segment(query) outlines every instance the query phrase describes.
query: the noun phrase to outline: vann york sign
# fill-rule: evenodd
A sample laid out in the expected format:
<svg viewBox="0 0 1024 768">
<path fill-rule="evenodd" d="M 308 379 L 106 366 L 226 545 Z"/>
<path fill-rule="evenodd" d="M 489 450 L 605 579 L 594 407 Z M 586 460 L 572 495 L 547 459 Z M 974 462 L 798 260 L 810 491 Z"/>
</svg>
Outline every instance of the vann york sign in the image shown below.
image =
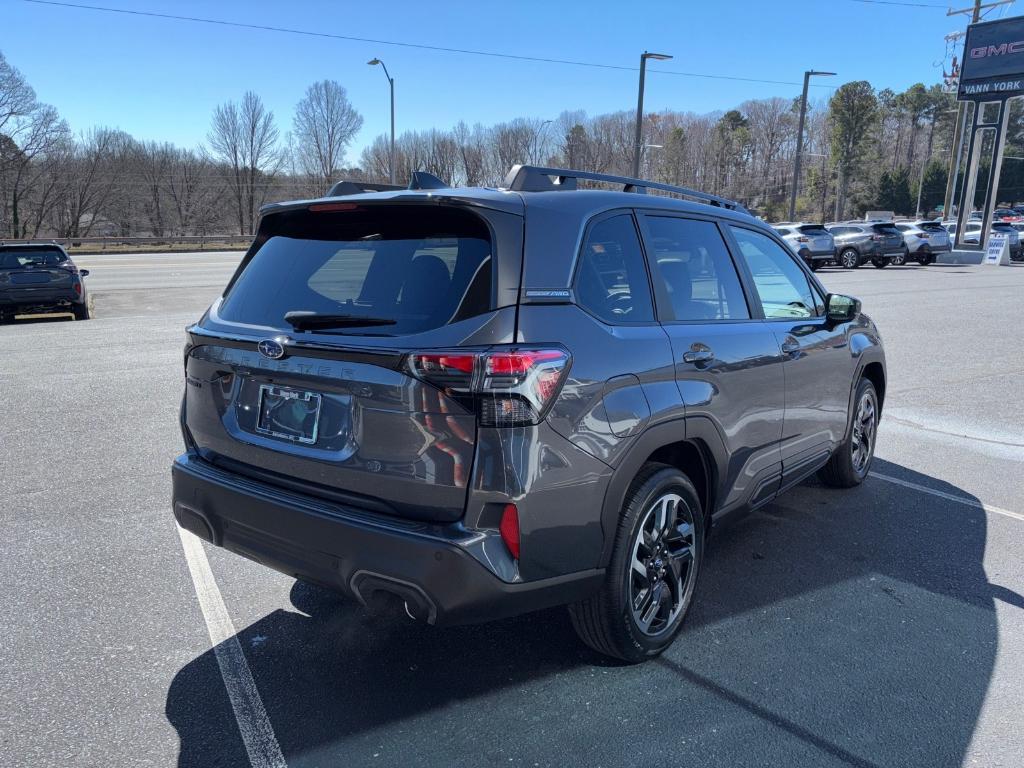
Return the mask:
<svg viewBox="0 0 1024 768">
<path fill-rule="evenodd" d="M 1015 17 L 997 21 L 975 24 L 968 27 L 958 91 L 958 100 L 983 100 L 987 97 L 998 99 L 1024 94 L 1024 17 Z"/>
</svg>

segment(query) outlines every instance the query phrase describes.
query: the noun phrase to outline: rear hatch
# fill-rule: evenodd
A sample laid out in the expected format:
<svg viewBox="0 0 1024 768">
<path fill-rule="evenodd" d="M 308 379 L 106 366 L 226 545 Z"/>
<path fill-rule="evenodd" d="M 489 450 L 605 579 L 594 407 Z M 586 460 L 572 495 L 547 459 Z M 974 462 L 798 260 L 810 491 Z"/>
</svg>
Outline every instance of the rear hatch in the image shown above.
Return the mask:
<svg viewBox="0 0 1024 768">
<path fill-rule="evenodd" d="M 834 247 L 834 237 L 827 231 L 823 225 L 809 224 L 811 225 L 802 225 L 798 228 L 802 235 L 808 238 L 807 246 L 812 251 L 816 253 L 831 251 Z"/>
<path fill-rule="evenodd" d="M 875 235 L 872 239 L 879 239 L 883 252 L 897 252 L 902 250 L 904 245 L 902 233 L 891 223 L 880 223 L 871 225 Z"/>
<path fill-rule="evenodd" d="M 362 203 L 318 203 L 265 215 L 257 238 L 222 298 L 189 333 L 184 414 L 187 436 L 204 459 L 246 476 L 372 511 L 431 521 L 456 521 L 463 512 L 476 443 L 477 415 L 468 387 L 477 363 L 472 352 L 514 340 L 515 305 L 500 307 L 498 255 L 520 271 L 522 219 L 517 215 L 434 204 L 376 204 Z"/>
<path fill-rule="evenodd" d="M 65 296 L 76 282 L 74 266 L 59 248 L 46 246 L 32 247 L 0 247 L 0 300 L 9 303 L 29 304 L 50 301 L 56 296 Z"/>
</svg>

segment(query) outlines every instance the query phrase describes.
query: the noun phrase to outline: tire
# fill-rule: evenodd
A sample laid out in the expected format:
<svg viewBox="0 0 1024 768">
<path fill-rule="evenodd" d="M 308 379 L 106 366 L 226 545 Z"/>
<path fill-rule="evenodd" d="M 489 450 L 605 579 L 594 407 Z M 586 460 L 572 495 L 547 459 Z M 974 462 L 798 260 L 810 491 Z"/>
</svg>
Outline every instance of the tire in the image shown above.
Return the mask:
<svg viewBox="0 0 1024 768">
<path fill-rule="evenodd" d="M 882 269 L 888 266 L 890 262 L 890 258 L 873 258 L 872 261 L 873 266 L 878 269 Z"/>
<path fill-rule="evenodd" d="M 933 263 L 934 259 L 929 250 L 925 249 L 918 252 L 916 260 L 920 266 L 926 266 Z"/>
<path fill-rule="evenodd" d="M 91 313 L 87 304 L 83 303 L 84 304 L 72 304 L 72 312 L 76 321 L 83 320 L 87 320 L 91 318 Z"/>
<path fill-rule="evenodd" d="M 856 269 L 860 264 L 860 257 L 858 252 L 853 248 L 848 248 L 843 250 L 838 254 L 837 261 L 840 266 L 847 269 Z"/>
<path fill-rule="evenodd" d="M 905 249 L 902 253 L 896 255 L 891 258 L 891 264 L 895 266 L 900 266 L 904 265 L 907 261 L 909 257 L 909 251 Z"/>
<path fill-rule="evenodd" d="M 599 653 L 632 663 L 638 663 L 657 656 L 671 644 L 679 631 L 691 604 L 704 553 L 704 516 L 695 488 L 685 474 L 668 465 L 649 463 L 642 467 L 627 493 L 617 529 L 615 545 L 601 590 L 592 597 L 569 606 L 571 621 L 581 640 Z"/>
<path fill-rule="evenodd" d="M 820 480 L 826 485 L 839 488 L 849 488 L 860 484 L 866 478 L 873 460 L 878 421 L 880 413 L 877 394 L 873 385 L 868 379 L 862 378 L 858 384 L 853 403 L 847 437 L 836 450 L 818 474 Z"/>
<path fill-rule="evenodd" d="M 822 263 L 821 261 L 811 259 L 807 263 L 812 272 L 816 272 L 820 267 Z"/>
</svg>

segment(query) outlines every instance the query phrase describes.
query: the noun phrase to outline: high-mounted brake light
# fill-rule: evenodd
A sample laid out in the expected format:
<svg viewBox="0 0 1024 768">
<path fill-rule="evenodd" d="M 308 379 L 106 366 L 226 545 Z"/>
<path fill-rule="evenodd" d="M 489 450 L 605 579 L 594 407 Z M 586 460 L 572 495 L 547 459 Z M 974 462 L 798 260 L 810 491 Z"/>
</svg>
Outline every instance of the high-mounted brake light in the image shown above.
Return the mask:
<svg viewBox="0 0 1024 768">
<path fill-rule="evenodd" d="M 495 347 L 485 351 L 475 352 L 460 351 L 413 353 L 407 359 L 407 367 L 413 376 L 433 385 L 478 414 L 479 423 L 484 426 L 511 427 L 538 423 L 558 393 L 568 372 L 569 356 L 563 349 L 554 348 Z"/>
<path fill-rule="evenodd" d="M 359 206 L 352 203 L 325 203 L 321 204 L 310 205 L 308 210 L 312 212 L 321 212 L 348 211 L 357 210 Z"/>
</svg>

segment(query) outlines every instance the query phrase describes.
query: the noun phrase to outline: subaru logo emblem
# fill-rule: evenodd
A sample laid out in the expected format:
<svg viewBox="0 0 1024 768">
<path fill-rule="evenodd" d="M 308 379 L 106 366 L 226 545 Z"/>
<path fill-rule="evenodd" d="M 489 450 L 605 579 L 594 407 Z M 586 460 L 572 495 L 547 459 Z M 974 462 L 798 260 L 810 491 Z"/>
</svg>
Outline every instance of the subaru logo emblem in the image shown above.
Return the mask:
<svg viewBox="0 0 1024 768">
<path fill-rule="evenodd" d="M 271 359 L 279 359 L 284 357 L 285 351 L 283 345 L 274 339 L 264 339 L 259 342 L 257 347 L 260 354 Z"/>
</svg>

